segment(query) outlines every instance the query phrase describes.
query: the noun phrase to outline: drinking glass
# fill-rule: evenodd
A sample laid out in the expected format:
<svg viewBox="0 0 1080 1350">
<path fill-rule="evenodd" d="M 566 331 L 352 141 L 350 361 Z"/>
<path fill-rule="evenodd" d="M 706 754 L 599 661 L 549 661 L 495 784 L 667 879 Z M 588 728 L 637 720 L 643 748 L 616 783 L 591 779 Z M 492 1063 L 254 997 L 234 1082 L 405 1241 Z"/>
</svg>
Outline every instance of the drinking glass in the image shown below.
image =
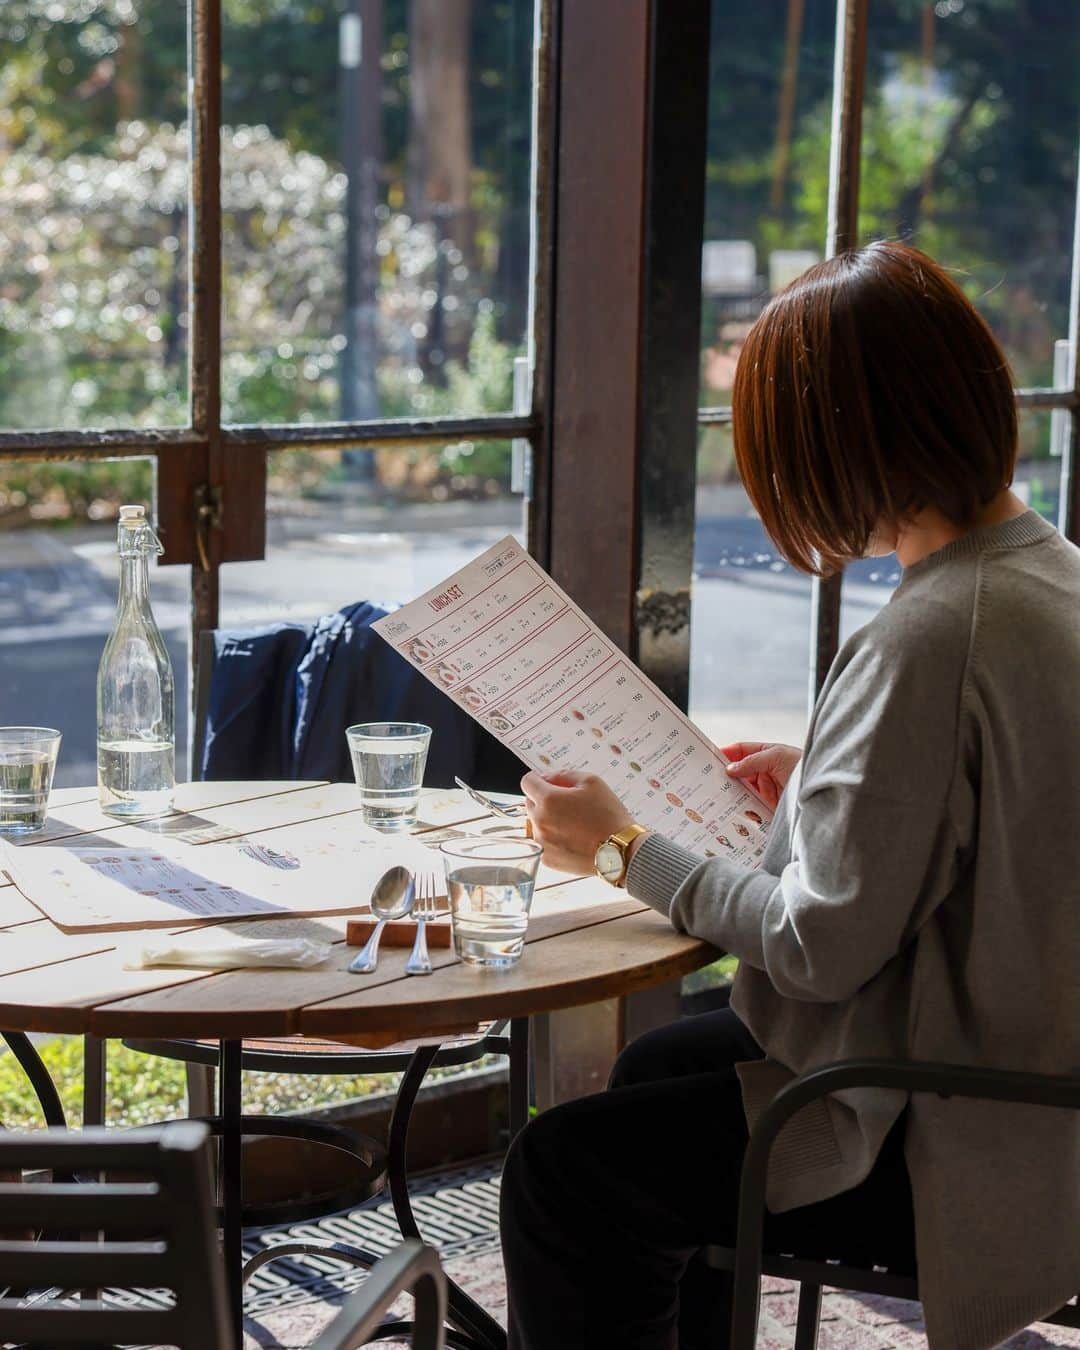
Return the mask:
<svg viewBox="0 0 1080 1350">
<path fill-rule="evenodd" d="M 517 963 L 523 950 L 536 878 L 543 850 L 536 841 L 483 838 L 455 840 L 441 846 L 446 871 L 454 946 L 457 956 L 466 963 L 491 968 L 507 968 Z"/>
<path fill-rule="evenodd" d="M 380 831 L 389 833 L 405 831 L 414 826 L 432 729 L 424 724 L 397 722 L 377 722 L 350 726 L 346 732 L 356 780 L 360 792 L 362 813 L 365 823 Z"/>
<path fill-rule="evenodd" d="M 0 834 L 23 835 L 42 829 L 45 824 L 49 799 L 61 738 L 59 730 L 41 727 L 2 727 L 0 731 Z"/>
</svg>

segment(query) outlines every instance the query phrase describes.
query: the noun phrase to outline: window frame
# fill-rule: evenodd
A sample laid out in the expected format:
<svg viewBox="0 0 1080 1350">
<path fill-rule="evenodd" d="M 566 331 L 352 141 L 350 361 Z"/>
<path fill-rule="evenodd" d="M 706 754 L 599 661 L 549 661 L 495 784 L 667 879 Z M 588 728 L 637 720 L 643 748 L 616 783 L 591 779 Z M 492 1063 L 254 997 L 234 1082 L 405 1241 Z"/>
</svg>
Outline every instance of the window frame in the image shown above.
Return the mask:
<svg viewBox="0 0 1080 1350">
<path fill-rule="evenodd" d="M 837 0 L 829 177 L 826 258 L 859 242 L 857 226 L 870 0 Z M 1080 496 L 1078 492 L 1076 460 L 1080 450 L 1080 147 L 1079 143 L 1069 310 L 1069 338 L 1072 361 L 1072 387 L 1068 389 L 1033 387 L 1015 389 L 1016 404 L 1023 410 L 1064 410 L 1072 413 L 1061 460 L 1059 530 L 1074 543 L 1080 543 Z M 812 582 L 809 703 L 811 711 L 839 647 L 843 575 Z M 725 426 L 733 421 L 730 405 L 702 407 L 698 413 L 698 427 Z"/>
<path fill-rule="evenodd" d="M 185 428 L 0 430 L 0 461 L 153 458 L 156 470 L 156 508 L 164 549 L 163 564 L 191 564 L 191 658 L 195 662 L 201 632 L 217 626 L 220 609 L 220 566 L 224 563 L 265 558 L 267 453 L 279 449 L 432 446 L 467 438 L 481 441 L 523 439 L 536 451 L 543 426 L 541 360 L 533 359 L 532 403 L 528 412 L 458 417 L 406 418 L 291 424 L 223 423 L 221 415 L 222 289 L 221 127 L 222 35 L 221 0 L 188 0 L 189 142 L 188 250 L 189 418 Z M 554 0 L 534 0 L 534 41 L 532 218 L 527 348 L 539 358 L 547 351 L 544 336 L 549 249 L 545 246 L 549 176 L 537 168 L 547 164 L 549 48 Z"/>
</svg>

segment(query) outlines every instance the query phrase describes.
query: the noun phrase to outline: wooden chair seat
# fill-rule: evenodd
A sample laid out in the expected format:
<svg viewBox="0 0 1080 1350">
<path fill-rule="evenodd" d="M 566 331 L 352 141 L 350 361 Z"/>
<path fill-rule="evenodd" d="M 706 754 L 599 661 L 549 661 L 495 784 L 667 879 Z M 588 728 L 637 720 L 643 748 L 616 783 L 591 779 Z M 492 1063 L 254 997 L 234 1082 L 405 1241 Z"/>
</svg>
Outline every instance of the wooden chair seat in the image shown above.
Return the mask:
<svg viewBox="0 0 1080 1350">
<path fill-rule="evenodd" d="M 433 1064 L 438 1067 L 455 1066 L 471 1062 L 487 1053 L 505 1052 L 504 1037 L 505 1023 L 489 1022 L 480 1023 L 472 1030 L 438 1038 L 422 1037 L 398 1041 L 384 1048 L 374 1048 L 326 1038 L 298 1036 L 274 1038 L 247 1038 L 242 1043 L 243 1066 L 246 1070 L 301 1074 L 348 1074 L 404 1072 L 415 1051 L 437 1043 L 440 1048 Z M 220 1043 L 212 1039 L 160 1039 L 126 1038 L 123 1045 L 138 1051 L 212 1069 L 218 1066 Z"/>
</svg>

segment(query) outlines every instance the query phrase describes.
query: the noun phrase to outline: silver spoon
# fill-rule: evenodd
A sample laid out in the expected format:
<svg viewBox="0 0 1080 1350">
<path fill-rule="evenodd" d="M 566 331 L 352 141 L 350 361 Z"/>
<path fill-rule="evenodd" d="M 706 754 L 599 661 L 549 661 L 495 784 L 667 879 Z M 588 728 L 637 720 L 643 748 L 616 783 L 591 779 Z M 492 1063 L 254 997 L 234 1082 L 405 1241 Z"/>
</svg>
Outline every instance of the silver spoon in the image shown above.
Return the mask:
<svg viewBox="0 0 1080 1350">
<path fill-rule="evenodd" d="M 370 973 L 376 970 L 379 943 L 386 921 L 403 917 L 411 908 L 415 894 L 415 883 L 412 873 L 404 866 L 395 866 L 386 872 L 376 884 L 371 895 L 370 908 L 378 922 L 367 943 L 350 964 L 348 968 L 351 973 Z"/>
</svg>

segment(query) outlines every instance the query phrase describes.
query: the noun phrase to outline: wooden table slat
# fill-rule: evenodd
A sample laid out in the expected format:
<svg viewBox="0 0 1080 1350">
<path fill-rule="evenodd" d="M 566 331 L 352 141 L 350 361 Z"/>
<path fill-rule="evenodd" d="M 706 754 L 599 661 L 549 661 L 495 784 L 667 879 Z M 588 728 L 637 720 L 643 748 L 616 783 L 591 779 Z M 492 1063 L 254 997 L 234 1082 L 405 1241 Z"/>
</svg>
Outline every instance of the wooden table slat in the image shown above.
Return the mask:
<svg viewBox="0 0 1080 1350">
<path fill-rule="evenodd" d="M 436 1029 L 469 1025 L 481 1015 L 493 1018 L 513 1017 L 579 1006 L 648 988 L 692 971 L 719 954 L 697 939 L 675 933 L 665 919 L 653 910 L 640 910 L 591 925 L 585 942 L 579 928 L 530 945 L 519 964 L 506 971 L 488 971 L 457 962 L 429 981 L 406 980 L 301 1009 L 298 1031 L 326 1036 L 343 1031 L 360 1038 L 364 1031 L 390 1032 L 402 1037 Z"/>
<path fill-rule="evenodd" d="M 354 977 L 344 969 L 355 952 L 343 944 L 346 916 L 244 922 L 244 932 L 309 933 L 333 944 L 331 961 L 313 970 L 248 969 L 212 972 L 187 967 L 123 970 L 122 952 L 134 935 L 65 934 L 45 920 L 28 920 L 12 887 L 0 891 L 0 917 L 9 920 L 0 931 L 0 1027 L 55 1033 L 90 1031 L 103 1036 L 278 1036 L 303 1033 L 382 1044 L 409 1036 L 452 1031 L 490 1018 L 552 1010 L 618 996 L 674 977 L 712 960 L 716 953 L 701 941 L 675 933 L 666 920 L 594 877 L 567 879 L 545 870 L 535 900 L 523 962 L 508 971 L 481 970 L 458 963 L 450 952 L 433 953 L 434 974 L 421 980 L 404 976 L 407 951 L 387 948 L 376 976 Z M 177 800 L 186 810 L 155 829 L 192 844 L 250 833 L 300 838 L 312 833 L 312 823 L 357 812 L 356 788 L 350 784 L 219 783 L 183 785 Z M 437 845 L 445 830 L 463 826 L 468 833 L 506 832 L 506 823 L 484 815 L 460 792 L 424 792 L 419 837 Z M 85 829 L 70 836 L 87 840 L 102 826 L 94 799 L 61 803 L 59 817 Z M 145 842 L 147 828 L 107 823 L 109 843 Z"/>
<path fill-rule="evenodd" d="M 200 984 L 171 985 L 119 1001 L 98 1004 L 89 1014 L 90 1028 L 100 1036 L 177 1034 L 167 1029 L 181 1022 L 195 1034 L 240 1036 L 293 1034 L 299 1032 L 305 1007 L 354 995 L 361 986 L 369 992 L 395 983 L 422 984 L 438 993 L 445 970 L 458 964 L 451 951 L 430 952 L 435 973 L 421 980 L 406 976 L 407 948 L 386 948 L 381 952 L 378 970 L 371 976 L 357 976 L 346 970 L 357 951 L 342 944 L 334 950 L 326 966 L 308 970 L 263 971 L 244 969 L 218 973 Z M 572 907 L 537 916 L 530 924 L 525 961 L 535 946 L 546 940 L 641 910 L 639 902 L 623 899 L 600 906 Z M 347 1017 L 334 1019 L 336 1030 L 348 1030 Z M 454 1016 L 448 1025 L 459 1027 L 465 1023 Z"/>
<path fill-rule="evenodd" d="M 81 836 L 108 833 L 110 843 L 114 841 L 114 833 L 117 829 L 132 828 L 101 812 L 95 791 L 91 796 L 80 796 L 68 802 L 55 802 L 56 794 L 51 794 L 49 815 L 43 830 L 15 841 L 26 848 Z M 261 783 L 211 782 L 182 783 L 177 785 L 174 816 L 243 801 L 268 799 L 280 795 L 317 790 L 324 784 L 283 780 Z"/>
</svg>

